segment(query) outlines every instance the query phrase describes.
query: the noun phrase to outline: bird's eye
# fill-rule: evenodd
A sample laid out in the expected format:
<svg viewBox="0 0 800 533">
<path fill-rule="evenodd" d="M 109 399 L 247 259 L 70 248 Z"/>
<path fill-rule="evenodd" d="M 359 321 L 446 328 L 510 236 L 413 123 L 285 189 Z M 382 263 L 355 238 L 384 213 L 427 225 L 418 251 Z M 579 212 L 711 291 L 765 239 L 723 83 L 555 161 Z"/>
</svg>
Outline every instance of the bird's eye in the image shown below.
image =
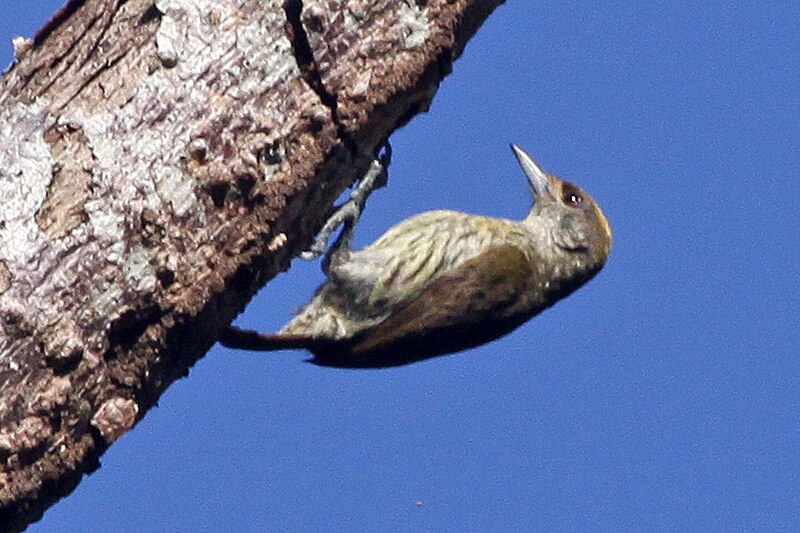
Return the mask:
<svg viewBox="0 0 800 533">
<path fill-rule="evenodd" d="M 575 187 L 569 184 L 565 184 L 562 190 L 562 200 L 565 205 L 572 207 L 580 207 L 584 200 L 582 195 L 580 191 Z"/>
</svg>

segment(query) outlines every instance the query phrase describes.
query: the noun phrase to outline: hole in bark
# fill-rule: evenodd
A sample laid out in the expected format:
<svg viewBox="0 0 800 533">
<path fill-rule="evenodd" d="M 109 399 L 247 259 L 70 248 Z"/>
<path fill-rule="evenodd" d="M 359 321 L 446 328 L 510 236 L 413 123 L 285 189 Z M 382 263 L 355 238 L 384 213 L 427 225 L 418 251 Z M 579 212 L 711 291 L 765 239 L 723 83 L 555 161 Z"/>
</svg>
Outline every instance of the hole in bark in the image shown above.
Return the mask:
<svg viewBox="0 0 800 533">
<path fill-rule="evenodd" d="M 229 189 L 229 184 L 222 182 L 215 183 L 209 184 L 206 188 L 216 208 L 221 209 L 224 205 L 226 196 Z"/>
<path fill-rule="evenodd" d="M 21 450 L 17 453 L 17 457 L 21 465 L 30 465 L 42 457 L 48 443 L 48 440 L 44 440 L 33 448 Z"/>
<path fill-rule="evenodd" d="M 160 10 L 153 4 L 143 13 L 139 19 L 138 23 L 139 27 L 145 25 L 155 20 L 160 18 L 162 14 Z"/>
<path fill-rule="evenodd" d="M 279 140 L 265 146 L 259 151 L 258 156 L 261 163 L 268 165 L 276 165 L 280 163 L 282 159 L 282 157 L 280 141 Z"/>
<path fill-rule="evenodd" d="M 161 315 L 158 305 L 150 305 L 140 309 L 130 309 L 122 314 L 121 316 L 112 322 L 109 329 L 108 338 L 111 350 L 119 346 L 128 346 L 134 343 L 144 332 L 147 327 L 158 320 Z"/>
<path fill-rule="evenodd" d="M 242 175 L 237 178 L 237 186 L 243 198 L 248 198 L 255 184 L 255 176 L 249 175 Z"/>
<path fill-rule="evenodd" d="M 83 349 L 77 349 L 70 352 L 53 356 L 45 356 L 45 363 L 52 369 L 54 374 L 58 376 L 63 376 L 69 374 L 77 368 L 82 359 L 83 353 Z"/>
<path fill-rule="evenodd" d="M 157 271 L 156 275 L 162 287 L 165 288 L 169 287 L 175 280 L 175 274 L 172 270 L 166 269 L 162 269 Z"/>
</svg>

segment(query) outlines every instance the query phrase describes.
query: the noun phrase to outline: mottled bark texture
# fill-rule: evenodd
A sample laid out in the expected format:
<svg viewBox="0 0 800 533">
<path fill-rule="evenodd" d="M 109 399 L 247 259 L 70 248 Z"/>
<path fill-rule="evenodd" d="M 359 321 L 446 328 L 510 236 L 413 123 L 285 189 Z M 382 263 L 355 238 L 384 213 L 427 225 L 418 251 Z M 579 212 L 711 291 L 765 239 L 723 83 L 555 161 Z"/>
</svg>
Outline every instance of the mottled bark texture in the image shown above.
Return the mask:
<svg viewBox="0 0 800 533">
<path fill-rule="evenodd" d="M 16 60 L 0 80 L 0 447 L 0 530 L 22 529 L 49 505 L 71 491 L 84 474 L 95 469 L 104 450 L 138 421 L 171 382 L 187 373 L 257 290 L 306 246 L 328 213 L 333 200 L 367 168 L 368 156 L 390 133 L 426 106 L 470 35 L 501 0 L 155 0 L 84 0 L 70 2 L 32 39 L 15 39 Z"/>
</svg>

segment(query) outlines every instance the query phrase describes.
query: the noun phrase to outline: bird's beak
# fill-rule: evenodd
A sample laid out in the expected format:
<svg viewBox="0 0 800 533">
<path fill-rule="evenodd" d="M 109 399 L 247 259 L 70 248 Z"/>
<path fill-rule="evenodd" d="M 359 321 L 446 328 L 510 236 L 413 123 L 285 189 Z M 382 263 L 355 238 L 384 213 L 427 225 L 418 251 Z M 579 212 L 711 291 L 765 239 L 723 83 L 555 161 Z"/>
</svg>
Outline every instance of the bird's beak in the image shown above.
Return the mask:
<svg viewBox="0 0 800 533">
<path fill-rule="evenodd" d="M 510 146 L 514 153 L 519 163 L 526 175 L 533 190 L 535 197 L 542 197 L 548 194 L 550 182 L 548 174 L 538 165 L 532 157 L 519 147 L 512 143 Z"/>
</svg>

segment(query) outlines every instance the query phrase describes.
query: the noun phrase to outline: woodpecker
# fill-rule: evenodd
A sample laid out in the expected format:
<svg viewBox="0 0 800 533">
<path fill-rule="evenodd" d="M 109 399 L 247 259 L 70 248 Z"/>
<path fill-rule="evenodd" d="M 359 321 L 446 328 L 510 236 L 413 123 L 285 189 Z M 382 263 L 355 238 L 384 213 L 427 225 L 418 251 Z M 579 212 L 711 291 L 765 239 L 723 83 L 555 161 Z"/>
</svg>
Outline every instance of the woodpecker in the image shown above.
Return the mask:
<svg viewBox="0 0 800 533">
<path fill-rule="evenodd" d="M 224 332 L 219 342 L 228 347 L 262 351 L 304 348 L 313 354 L 312 364 L 334 367 L 369 368 L 397 366 L 474 347 L 503 336 L 582 286 L 602 269 L 611 250 L 612 230 L 598 204 L 581 188 L 546 172 L 524 151 L 514 144 L 510 145 L 531 186 L 534 202 L 529 214 L 520 221 L 441 210 L 424 213 L 400 222 L 369 246 L 360 250 L 351 250 L 352 222 L 344 231 L 322 265 L 327 277 L 310 302 L 276 334 L 264 334 L 232 327 Z"/>
</svg>

